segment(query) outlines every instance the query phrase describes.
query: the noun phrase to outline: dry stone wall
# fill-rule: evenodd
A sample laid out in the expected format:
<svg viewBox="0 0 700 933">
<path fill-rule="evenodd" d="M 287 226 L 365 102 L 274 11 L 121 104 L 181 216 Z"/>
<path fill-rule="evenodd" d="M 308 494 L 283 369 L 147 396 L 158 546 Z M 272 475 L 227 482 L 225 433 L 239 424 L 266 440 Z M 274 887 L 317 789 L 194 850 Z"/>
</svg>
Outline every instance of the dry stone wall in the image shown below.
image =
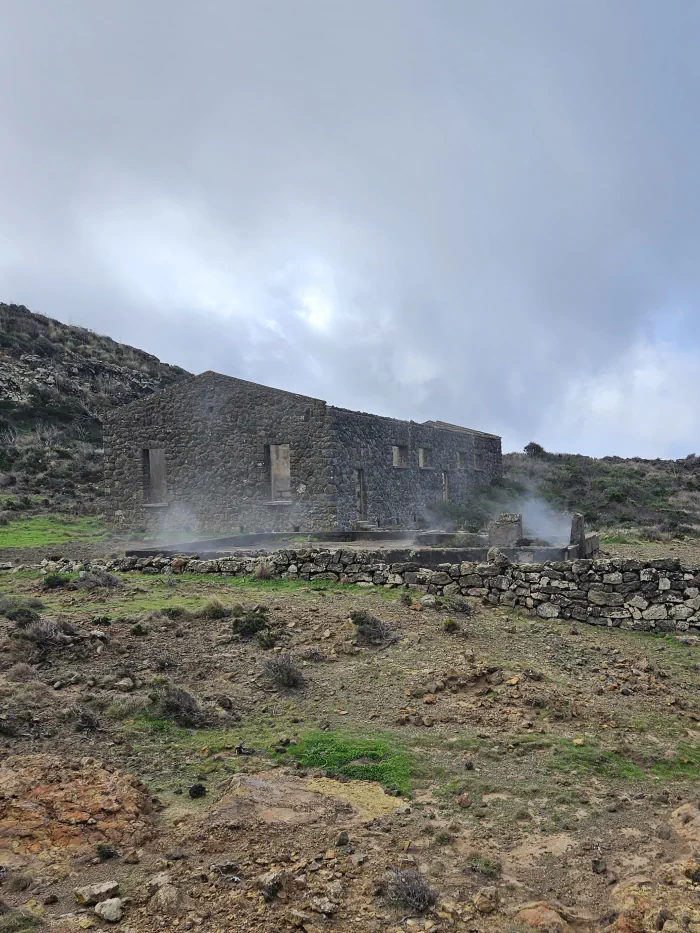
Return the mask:
<svg viewBox="0 0 700 933">
<path fill-rule="evenodd" d="M 620 558 L 512 565 L 498 551 L 489 562 L 456 562 L 425 568 L 406 551 L 406 560 L 386 562 L 381 551 L 307 549 L 281 550 L 271 553 L 255 552 L 207 561 L 189 557 L 129 557 L 106 562 L 93 560 L 92 565 L 118 571 L 212 573 L 244 576 L 253 574 L 262 562 L 268 575 L 279 578 L 347 583 L 361 586 L 408 587 L 433 595 L 459 595 L 477 598 L 488 604 L 513 607 L 532 616 L 547 619 L 569 619 L 596 625 L 651 631 L 687 631 L 690 627 L 700 628 L 700 567 L 687 565 L 676 559 L 642 561 Z M 43 562 L 45 570 L 75 569 L 69 561 Z"/>
</svg>

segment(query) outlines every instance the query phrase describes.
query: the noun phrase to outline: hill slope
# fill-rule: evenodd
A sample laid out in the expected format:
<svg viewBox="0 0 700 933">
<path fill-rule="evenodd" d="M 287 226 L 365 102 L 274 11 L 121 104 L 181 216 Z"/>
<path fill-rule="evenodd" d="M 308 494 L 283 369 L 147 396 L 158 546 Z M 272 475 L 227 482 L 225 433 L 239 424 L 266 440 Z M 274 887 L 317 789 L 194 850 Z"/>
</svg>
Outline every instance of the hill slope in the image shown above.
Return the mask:
<svg viewBox="0 0 700 933">
<path fill-rule="evenodd" d="M 700 529 L 700 458 L 694 455 L 678 460 L 647 460 L 636 458 L 605 457 L 598 459 L 580 455 L 547 453 L 536 445 L 529 445 L 531 453 L 512 453 L 504 455 L 504 472 L 508 485 L 520 488 L 524 496 L 535 496 L 554 508 L 567 512 L 576 510 L 584 512 L 589 527 L 625 529 L 644 538 L 655 539 L 663 535 L 678 536 L 697 533 Z"/>
<path fill-rule="evenodd" d="M 18 513 L 51 511 L 93 514 L 99 506 L 102 447 L 101 416 L 105 411 L 156 391 L 191 375 L 183 369 L 160 362 L 155 356 L 76 326 L 68 325 L 32 312 L 21 305 L 0 304 L 0 523 Z M 494 513 L 536 500 L 557 511 L 583 510 L 589 527 L 623 529 L 623 534 L 652 538 L 696 533 L 700 528 L 700 458 L 693 455 L 679 461 L 586 457 L 581 455 L 549 453 L 532 443 L 527 452 L 504 455 L 504 479 L 479 500 L 464 506 L 435 507 L 457 525 L 480 527 Z"/>
<path fill-rule="evenodd" d="M 155 356 L 76 326 L 68 325 L 29 311 L 25 306 L 0 303 L 0 487 L 0 505 L 7 513 L 19 509 L 91 512 L 96 506 L 101 478 L 102 415 L 105 411 L 147 395 L 190 375 L 183 369 L 160 362 Z"/>
</svg>

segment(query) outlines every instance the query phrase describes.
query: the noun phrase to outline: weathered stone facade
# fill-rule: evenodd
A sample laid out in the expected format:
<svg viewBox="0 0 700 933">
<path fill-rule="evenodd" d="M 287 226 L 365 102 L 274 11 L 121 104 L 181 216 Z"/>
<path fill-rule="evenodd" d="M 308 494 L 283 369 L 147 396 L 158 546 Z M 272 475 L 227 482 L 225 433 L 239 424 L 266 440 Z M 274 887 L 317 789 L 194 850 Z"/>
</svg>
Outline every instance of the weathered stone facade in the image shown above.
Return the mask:
<svg viewBox="0 0 700 933">
<path fill-rule="evenodd" d="M 468 490 L 501 474 L 501 443 L 497 436 L 434 422 L 419 424 L 333 408 L 324 402 L 213 373 L 204 373 L 109 414 L 104 421 L 106 514 L 130 529 L 161 527 L 176 533 L 206 532 L 346 530 L 359 521 L 384 527 L 413 525 L 436 500 L 445 497 L 454 502 L 463 500 Z"/>
</svg>

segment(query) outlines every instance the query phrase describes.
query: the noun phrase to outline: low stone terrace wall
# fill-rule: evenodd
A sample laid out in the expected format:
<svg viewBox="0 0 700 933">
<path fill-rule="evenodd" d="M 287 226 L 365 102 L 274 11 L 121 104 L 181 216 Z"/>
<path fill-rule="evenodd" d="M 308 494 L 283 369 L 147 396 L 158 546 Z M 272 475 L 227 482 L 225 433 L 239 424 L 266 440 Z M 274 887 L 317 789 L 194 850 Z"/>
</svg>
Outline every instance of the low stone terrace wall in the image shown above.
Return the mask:
<svg viewBox="0 0 700 933">
<path fill-rule="evenodd" d="M 686 631 L 691 627 L 700 628 L 700 567 L 687 565 L 674 558 L 644 561 L 619 558 L 524 564 L 512 564 L 500 551 L 493 549 L 487 562 L 461 561 L 423 568 L 419 561 L 409 559 L 414 552 L 306 549 L 254 552 L 234 557 L 204 560 L 185 556 L 128 557 L 112 560 L 93 560 L 89 566 L 68 561 L 44 561 L 41 566 L 46 572 L 92 567 L 120 571 L 139 571 L 143 573 L 214 573 L 240 576 L 256 574 L 261 563 L 266 568 L 262 576 L 355 584 L 360 586 L 409 587 L 434 595 L 459 595 L 477 598 L 488 604 L 515 607 L 535 617 L 571 619 L 596 625 L 615 626 L 640 630 Z"/>
</svg>

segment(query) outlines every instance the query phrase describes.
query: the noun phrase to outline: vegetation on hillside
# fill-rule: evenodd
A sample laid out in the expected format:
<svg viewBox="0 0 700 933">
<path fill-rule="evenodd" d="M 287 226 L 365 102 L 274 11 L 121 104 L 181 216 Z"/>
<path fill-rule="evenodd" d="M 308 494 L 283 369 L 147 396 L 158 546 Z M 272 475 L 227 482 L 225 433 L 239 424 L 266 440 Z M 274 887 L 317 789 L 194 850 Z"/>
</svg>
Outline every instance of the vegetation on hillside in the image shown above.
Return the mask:
<svg viewBox="0 0 700 933">
<path fill-rule="evenodd" d="M 522 454 L 506 454 L 504 458 L 504 475 L 508 483 L 522 488 L 542 499 L 556 509 L 567 512 L 576 510 L 583 512 L 589 526 L 600 528 L 619 527 L 640 528 L 647 537 L 663 534 L 681 535 L 694 533 L 700 527 L 700 459 L 694 454 L 679 460 L 646 460 L 639 458 L 606 457 L 598 459 L 581 455 L 549 453 L 536 444 L 530 444 Z"/>
<path fill-rule="evenodd" d="M 102 416 L 107 410 L 127 403 L 187 377 L 187 371 L 160 362 L 156 357 L 80 327 L 64 324 L 17 305 L 0 303 L 0 526 L 34 514 L 52 512 L 94 513 L 98 509 L 102 471 Z"/>
</svg>

